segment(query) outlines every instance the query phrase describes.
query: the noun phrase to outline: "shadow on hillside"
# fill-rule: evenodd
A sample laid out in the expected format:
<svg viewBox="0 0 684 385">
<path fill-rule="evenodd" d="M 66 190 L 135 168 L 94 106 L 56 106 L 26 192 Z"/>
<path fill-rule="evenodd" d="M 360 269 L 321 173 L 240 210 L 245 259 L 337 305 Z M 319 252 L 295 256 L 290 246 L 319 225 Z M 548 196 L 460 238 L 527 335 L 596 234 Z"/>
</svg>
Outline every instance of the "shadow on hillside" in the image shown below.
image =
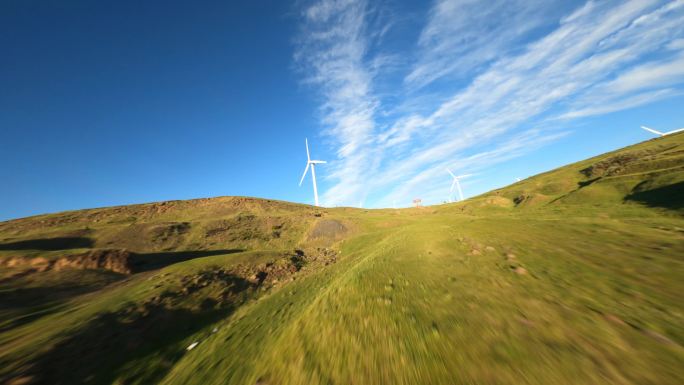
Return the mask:
<svg viewBox="0 0 684 385">
<path fill-rule="evenodd" d="M 0 284 L 0 334 L 14 328 L 30 322 L 59 310 L 60 306 L 72 298 L 80 295 L 99 290 L 107 285 L 125 278 L 125 275 L 105 270 L 95 270 L 84 272 L 78 275 L 67 276 L 59 282 L 46 278 L 52 272 L 36 272 L 29 270 L 25 272 L 3 280 Z M 33 285 L 29 286 L 23 278 L 29 274 L 23 274 L 28 273 L 32 275 Z M 88 274 L 89 279 L 83 279 L 82 274 Z"/>
<path fill-rule="evenodd" d="M 670 209 L 684 209 L 684 181 L 670 185 L 645 191 L 635 192 L 630 194 L 625 197 L 625 201 L 634 201 L 653 207 L 658 207 Z"/>
<path fill-rule="evenodd" d="M 126 275 L 103 269 L 67 269 L 59 271 L 39 271 L 35 269 L 29 268 L 0 280 L 0 333 L 4 332 L 33 321 L 60 310 L 60 306 L 75 297 L 99 290 L 114 282 L 125 279 Z M 242 249 L 223 249 L 217 250 L 163 252 L 157 253 L 132 253 L 129 262 L 134 273 L 143 272 L 162 268 L 169 265 L 197 258 L 242 252 Z"/>
<path fill-rule="evenodd" d="M 594 178 L 578 182 L 578 189 L 580 189 L 588 186 L 602 179 L 603 178 L 599 176 Z"/>
<path fill-rule="evenodd" d="M 90 238 L 82 237 L 58 237 L 56 238 L 46 238 L 26 240 L 0 244 L 0 250 L 44 250 L 49 251 L 82 248 L 89 248 L 93 247 L 94 243 Z"/>
<path fill-rule="evenodd" d="M 132 268 L 134 272 L 142 272 L 161 268 L 176 263 L 198 258 L 227 254 L 239 253 L 245 251 L 242 249 L 220 249 L 218 250 L 181 251 L 151 253 L 133 253 L 130 262 Z"/>
<path fill-rule="evenodd" d="M 120 377 L 124 377 L 122 383 L 158 383 L 181 357 L 186 354 L 185 345 L 180 343 L 186 338 L 213 323 L 230 315 L 239 306 L 238 293 L 253 287 L 251 283 L 239 277 L 233 275 L 222 278 L 230 283 L 235 290 L 232 299 L 219 302 L 209 301 L 209 306 L 202 306 L 197 310 L 165 307 L 164 302 L 158 303 L 148 302 L 144 304 L 130 305 L 121 311 L 101 313 L 80 329 L 34 360 L 24 372 L 13 374 L 32 378 L 29 384 L 111 384 Z M 177 293 L 167 293 L 173 298 L 181 295 Z M 204 348 L 201 343 L 196 350 Z"/>
</svg>

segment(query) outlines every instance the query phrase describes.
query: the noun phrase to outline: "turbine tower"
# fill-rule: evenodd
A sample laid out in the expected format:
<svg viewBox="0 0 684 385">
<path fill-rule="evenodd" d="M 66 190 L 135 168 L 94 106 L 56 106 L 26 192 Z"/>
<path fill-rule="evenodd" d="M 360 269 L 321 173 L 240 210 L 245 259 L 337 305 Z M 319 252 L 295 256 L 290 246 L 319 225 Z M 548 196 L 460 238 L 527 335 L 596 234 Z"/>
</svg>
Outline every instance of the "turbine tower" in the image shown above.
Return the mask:
<svg viewBox="0 0 684 385">
<path fill-rule="evenodd" d="M 684 128 L 682 128 L 674 130 L 667 132 L 661 132 L 645 126 L 641 126 L 641 128 L 654 134 L 661 136 L 661 137 L 664 136 L 680 132 L 684 131 Z"/>
<path fill-rule="evenodd" d="M 458 190 L 460 199 L 458 200 L 460 201 L 464 200 L 463 194 L 462 191 L 459 180 L 466 177 L 467 177 L 473 174 L 468 174 L 456 176 L 447 168 L 448 173 L 452 176 L 453 180 L 450 190 L 450 195 L 449 197 L 451 202 L 451 197 L 453 193 L 454 187 L 456 186 Z"/>
<path fill-rule="evenodd" d="M 327 161 L 315 160 L 311 160 L 308 145 L 308 139 L 305 138 L 305 142 L 307 155 L 307 164 L 299 184 L 300 187 L 304 179 L 310 167 L 311 167 L 311 172 L 313 184 L 314 197 L 315 201 L 315 206 L 319 206 L 316 179 L 315 168 L 315 164 L 323 164 Z"/>
</svg>

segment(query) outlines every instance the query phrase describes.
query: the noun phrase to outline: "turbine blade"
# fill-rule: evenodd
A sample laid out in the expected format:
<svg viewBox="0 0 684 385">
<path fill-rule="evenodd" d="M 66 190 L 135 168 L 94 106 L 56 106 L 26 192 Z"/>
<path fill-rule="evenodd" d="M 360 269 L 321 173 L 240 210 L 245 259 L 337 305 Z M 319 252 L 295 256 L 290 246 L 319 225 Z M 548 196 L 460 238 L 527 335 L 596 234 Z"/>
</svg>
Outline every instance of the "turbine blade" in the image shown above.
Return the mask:
<svg viewBox="0 0 684 385">
<path fill-rule="evenodd" d="M 658 131 L 645 126 L 641 126 L 641 128 L 657 135 L 664 136 L 664 133 Z"/>
<path fill-rule="evenodd" d="M 307 162 L 310 162 L 310 155 L 308 145 L 308 140 L 309 139 L 305 138 L 306 149 L 307 155 Z M 308 169 L 308 165 L 307 163 L 307 167 Z"/>
<path fill-rule="evenodd" d="M 453 193 L 454 188 L 456 184 L 457 180 L 458 179 L 454 178 L 450 189 L 450 193 Z"/>
<path fill-rule="evenodd" d="M 460 179 L 472 176 L 475 174 L 463 174 L 465 175 L 460 175 L 455 177 L 455 178 Z"/>
<path fill-rule="evenodd" d="M 451 176 L 455 178 L 457 177 L 452 173 L 450 169 L 446 168 L 446 169 Z"/>
<path fill-rule="evenodd" d="M 304 172 L 301 179 L 299 183 L 299 185 L 300 187 L 308 171 L 310 164 L 311 163 L 307 163 L 306 167 L 305 168 Z"/>
<path fill-rule="evenodd" d="M 464 199 L 463 193 L 459 181 L 458 183 L 458 179 L 455 179 L 455 181 L 456 181 L 459 194 L 460 200 L 458 201 L 463 201 Z"/>
</svg>

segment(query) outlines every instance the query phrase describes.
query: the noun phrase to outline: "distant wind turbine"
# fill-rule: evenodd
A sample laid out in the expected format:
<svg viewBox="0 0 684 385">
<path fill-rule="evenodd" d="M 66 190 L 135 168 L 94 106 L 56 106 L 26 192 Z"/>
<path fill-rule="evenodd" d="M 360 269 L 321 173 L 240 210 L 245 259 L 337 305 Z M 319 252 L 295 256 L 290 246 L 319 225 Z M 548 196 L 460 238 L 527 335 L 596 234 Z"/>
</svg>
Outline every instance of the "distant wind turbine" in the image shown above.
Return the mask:
<svg viewBox="0 0 684 385">
<path fill-rule="evenodd" d="M 460 201 L 464 200 L 463 194 L 462 191 L 459 180 L 463 178 L 465 178 L 472 175 L 473 174 L 468 174 L 456 176 L 447 168 L 448 173 L 452 176 L 453 180 L 450 190 L 450 202 L 451 200 L 451 196 L 453 193 L 454 187 L 456 186 L 458 190 L 460 199 L 458 200 Z"/>
<path fill-rule="evenodd" d="M 682 128 L 674 130 L 667 132 L 661 132 L 645 126 L 641 126 L 641 128 L 654 134 L 661 136 L 661 137 L 664 136 L 684 131 L 684 128 Z"/>
<path fill-rule="evenodd" d="M 307 164 L 299 184 L 300 187 L 309 169 L 309 165 L 311 168 L 311 172 L 313 183 L 313 187 L 315 202 L 315 206 L 319 206 L 315 170 L 315 164 L 323 164 L 327 161 L 315 160 L 311 160 L 308 145 L 308 139 L 305 138 L 305 142 L 307 155 Z"/>
</svg>

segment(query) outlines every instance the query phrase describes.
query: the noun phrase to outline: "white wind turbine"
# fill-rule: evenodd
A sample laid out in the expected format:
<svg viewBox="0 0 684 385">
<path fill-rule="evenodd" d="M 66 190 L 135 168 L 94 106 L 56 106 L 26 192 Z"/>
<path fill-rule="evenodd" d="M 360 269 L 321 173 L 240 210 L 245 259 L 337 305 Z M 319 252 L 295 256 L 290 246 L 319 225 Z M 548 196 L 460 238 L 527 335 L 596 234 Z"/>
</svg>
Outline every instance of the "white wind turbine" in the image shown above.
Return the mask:
<svg viewBox="0 0 684 385">
<path fill-rule="evenodd" d="M 463 178 L 465 178 L 472 175 L 473 174 L 468 174 L 456 176 L 447 168 L 448 173 L 452 176 L 453 180 L 450 190 L 450 195 L 449 197 L 451 202 L 451 196 L 453 193 L 454 187 L 456 186 L 458 190 L 460 199 L 458 200 L 460 201 L 464 200 L 463 194 L 462 191 L 459 180 Z"/>
<path fill-rule="evenodd" d="M 323 164 L 327 161 L 315 160 L 311 160 L 308 145 L 308 139 L 305 138 L 306 149 L 307 155 L 307 164 L 299 184 L 300 187 L 307 173 L 310 165 L 311 169 L 311 173 L 313 182 L 313 186 L 315 202 L 315 206 L 319 206 L 316 180 L 315 169 L 315 164 Z"/>
<path fill-rule="evenodd" d="M 664 136 L 684 131 L 684 128 L 682 128 L 674 130 L 667 132 L 661 132 L 645 126 L 641 126 L 643 129 L 652 133 L 660 136 Z"/>
</svg>

